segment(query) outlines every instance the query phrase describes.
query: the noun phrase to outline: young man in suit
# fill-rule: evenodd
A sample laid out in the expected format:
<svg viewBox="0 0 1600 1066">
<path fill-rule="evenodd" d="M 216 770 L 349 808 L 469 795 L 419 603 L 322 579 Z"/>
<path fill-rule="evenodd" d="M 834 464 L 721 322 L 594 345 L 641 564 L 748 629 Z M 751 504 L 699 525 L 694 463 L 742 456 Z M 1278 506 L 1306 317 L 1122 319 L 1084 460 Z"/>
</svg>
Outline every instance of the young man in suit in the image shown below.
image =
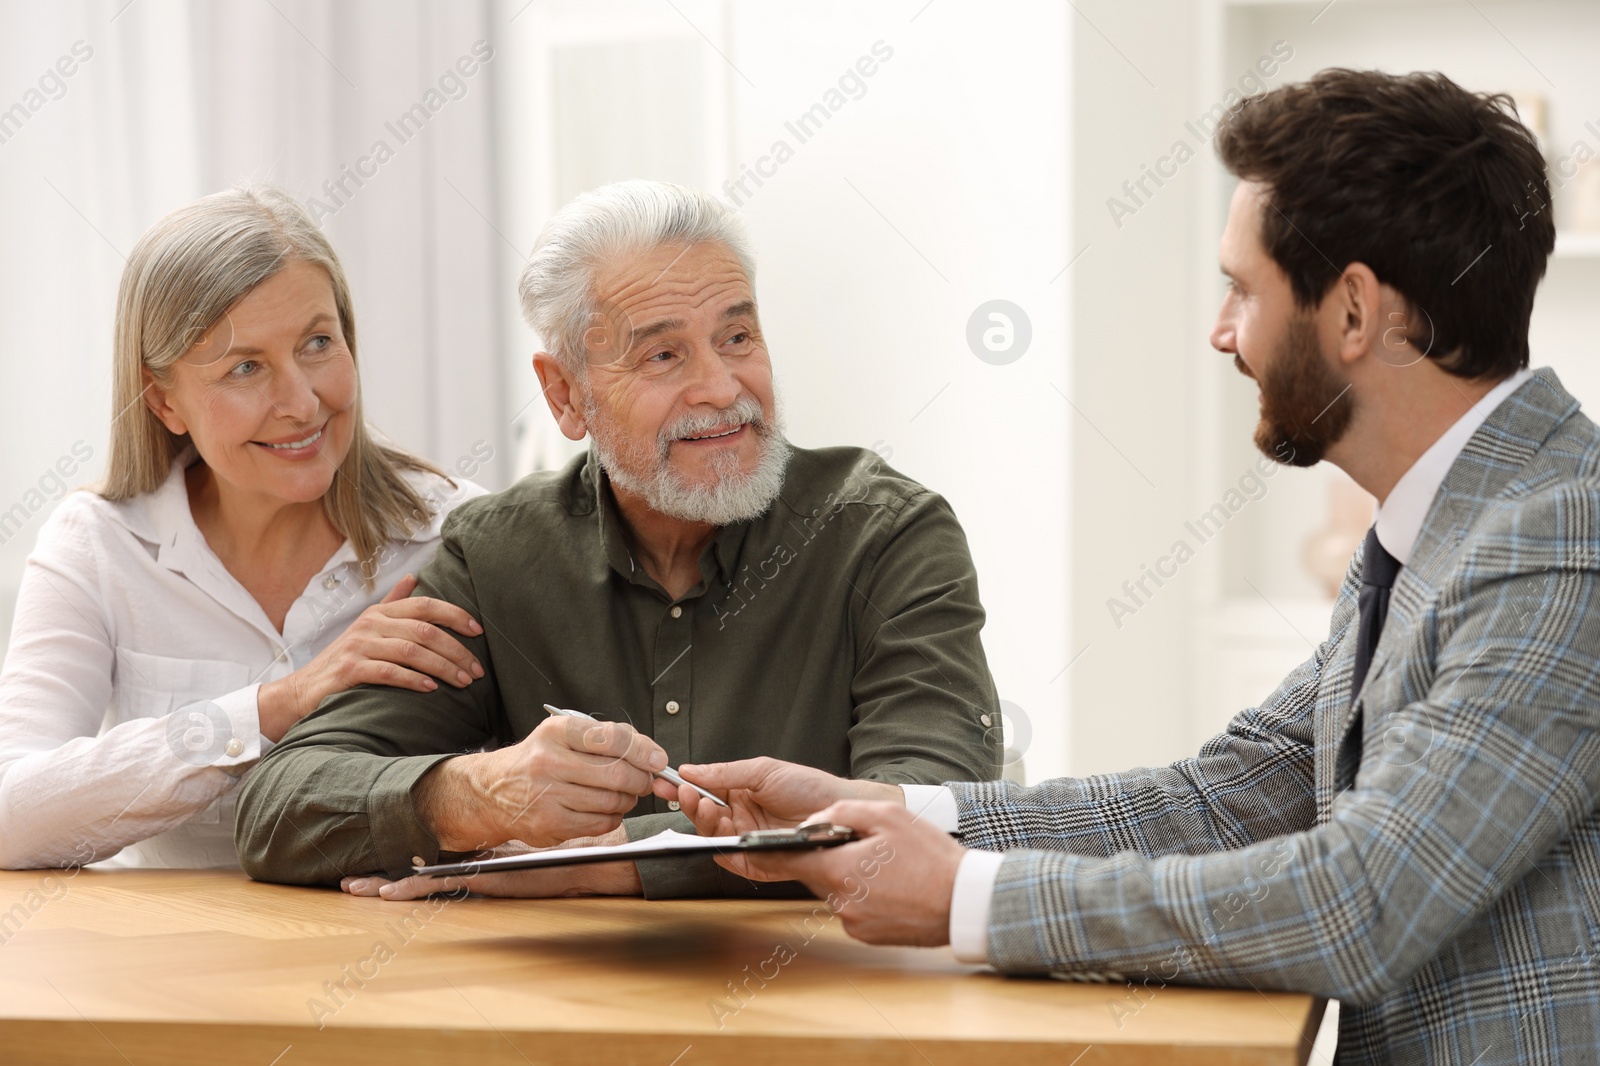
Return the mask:
<svg viewBox="0 0 1600 1066">
<path fill-rule="evenodd" d="M 1001 782 L 906 788 L 837 778 L 767 759 L 683 770 L 686 777 L 731 796 L 733 815 L 683 796 L 702 832 L 819 818 L 854 827 L 866 839 L 837 849 L 728 864 L 751 877 L 794 878 L 842 900 L 844 927 L 872 943 L 952 944 L 959 957 L 1017 973 L 1108 971 L 1150 987 L 1170 982 L 1300 990 L 1341 999 L 1340 1061 L 1469 1063 L 1592 1062 L 1600 1057 L 1600 613 L 1600 433 L 1549 369 L 1529 371 L 1528 327 L 1536 287 L 1555 243 L 1543 160 L 1507 99 L 1468 93 L 1441 75 L 1330 71 L 1245 101 L 1216 135 L 1222 161 L 1239 179 L 1219 253 L 1229 284 L 1210 342 L 1261 387 L 1256 443 L 1266 455 L 1337 464 L 1380 501 L 1375 524 L 1349 566 L 1324 643 L 1258 707 L 1245 711 L 1194 757 L 1164 768 L 1022 787 Z"/>
</svg>

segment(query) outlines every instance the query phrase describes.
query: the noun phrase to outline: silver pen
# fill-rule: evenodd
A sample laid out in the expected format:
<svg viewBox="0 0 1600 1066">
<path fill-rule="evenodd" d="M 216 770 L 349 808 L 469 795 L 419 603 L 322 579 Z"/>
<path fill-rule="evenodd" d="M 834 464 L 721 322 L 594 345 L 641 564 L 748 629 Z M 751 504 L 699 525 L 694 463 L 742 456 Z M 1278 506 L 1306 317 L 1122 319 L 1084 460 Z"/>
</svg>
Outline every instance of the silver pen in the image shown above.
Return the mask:
<svg viewBox="0 0 1600 1066">
<path fill-rule="evenodd" d="M 705 798 L 724 808 L 730 808 L 728 803 L 700 786 L 686 780 L 675 770 L 669 766 L 659 771 L 655 771 L 654 775 L 681 787 L 689 787 Z M 590 715 L 579 710 L 560 708 L 547 703 L 542 706 L 551 715 L 583 718 L 592 721 L 599 721 Z"/>
</svg>

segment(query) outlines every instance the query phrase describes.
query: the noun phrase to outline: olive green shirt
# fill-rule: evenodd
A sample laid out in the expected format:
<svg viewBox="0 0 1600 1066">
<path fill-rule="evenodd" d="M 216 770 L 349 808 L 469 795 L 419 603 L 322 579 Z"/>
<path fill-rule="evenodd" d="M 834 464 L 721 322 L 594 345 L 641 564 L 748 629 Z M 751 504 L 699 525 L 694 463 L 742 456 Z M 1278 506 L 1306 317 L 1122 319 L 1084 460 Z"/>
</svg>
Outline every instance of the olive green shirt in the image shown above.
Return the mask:
<svg viewBox="0 0 1600 1066">
<path fill-rule="evenodd" d="M 346 874 L 405 871 L 416 857 L 435 862 L 440 847 L 416 813 L 411 792 L 416 781 L 443 757 L 516 743 L 546 719 L 545 702 L 632 725 L 664 747 L 673 766 L 771 756 L 839 774 L 901 784 L 994 779 L 1000 771 L 998 701 L 980 640 L 984 616 L 965 535 L 946 501 L 859 448 L 794 449 L 779 499 L 760 518 L 719 528 L 699 560 L 700 582 L 676 601 L 637 563 L 604 474 L 590 455 L 459 506 L 446 520 L 438 554 L 420 574 L 417 592 L 459 604 L 483 624 L 483 636 L 461 638 L 486 671 L 465 689 L 444 685 L 429 693 L 366 685 L 330 697 L 291 730 L 246 778 L 238 803 L 236 838 L 243 867 L 258 880 L 330 884 Z M 657 860 L 638 863 L 646 896 L 750 895 L 755 887 L 705 860 Z M 686 818 L 652 795 L 641 800 L 625 823 L 630 839 L 672 828 L 693 832 Z"/>
</svg>

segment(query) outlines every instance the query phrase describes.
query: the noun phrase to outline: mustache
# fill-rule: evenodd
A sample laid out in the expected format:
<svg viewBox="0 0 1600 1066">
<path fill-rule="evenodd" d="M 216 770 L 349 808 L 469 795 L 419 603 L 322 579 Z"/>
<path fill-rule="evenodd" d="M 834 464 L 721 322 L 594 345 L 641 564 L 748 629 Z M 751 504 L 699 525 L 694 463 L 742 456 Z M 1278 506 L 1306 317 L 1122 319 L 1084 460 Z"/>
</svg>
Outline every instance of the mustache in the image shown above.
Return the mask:
<svg viewBox="0 0 1600 1066">
<path fill-rule="evenodd" d="M 738 398 L 728 407 L 715 412 L 687 413 L 664 428 L 660 433 L 659 442 L 663 452 L 671 442 L 718 431 L 730 431 L 748 423 L 760 434 L 766 429 L 766 419 L 760 404 L 751 397 L 746 395 Z"/>
<path fill-rule="evenodd" d="M 1242 359 L 1240 355 L 1236 353 L 1233 359 L 1234 364 L 1237 370 L 1245 376 L 1255 380 L 1256 376 Z"/>
</svg>

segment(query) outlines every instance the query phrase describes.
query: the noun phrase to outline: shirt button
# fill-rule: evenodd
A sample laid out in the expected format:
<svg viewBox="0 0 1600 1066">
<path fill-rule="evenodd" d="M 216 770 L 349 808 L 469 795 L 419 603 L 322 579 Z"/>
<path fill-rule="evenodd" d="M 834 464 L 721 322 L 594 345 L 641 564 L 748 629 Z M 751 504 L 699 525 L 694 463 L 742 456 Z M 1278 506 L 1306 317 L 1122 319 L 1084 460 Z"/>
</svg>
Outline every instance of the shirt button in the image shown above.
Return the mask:
<svg viewBox="0 0 1600 1066">
<path fill-rule="evenodd" d="M 244 743 L 236 737 L 229 740 L 225 748 L 226 754 L 231 757 L 235 757 L 241 754 L 244 749 Z"/>
<path fill-rule="evenodd" d="M 677 801 L 669 801 L 668 804 L 669 810 L 676 812 L 680 810 L 680 803 Z"/>
<path fill-rule="evenodd" d="M 674 700 L 666 702 L 665 706 L 666 712 L 670 715 L 676 715 L 680 710 L 680 705 L 677 701 Z"/>
<path fill-rule="evenodd" d="M 681 617 L 683 612 L 681 606 L 675 605 L 670 609 L 670 614 L 672 618 L 676 619 Z"/>
<path fill-rule="evenodd" d="M 986 727 L 991 726 L 991 716 L 986 713 L 980 716 L 980 722 Z"/>
<path fill-rule="evenodd" d="M 322 584 L 324 588 L 330 590 L 336 588 L 339 582 L 337 575 L 333 573 L 330 573 L 324 577 Z"/>
</svg>

